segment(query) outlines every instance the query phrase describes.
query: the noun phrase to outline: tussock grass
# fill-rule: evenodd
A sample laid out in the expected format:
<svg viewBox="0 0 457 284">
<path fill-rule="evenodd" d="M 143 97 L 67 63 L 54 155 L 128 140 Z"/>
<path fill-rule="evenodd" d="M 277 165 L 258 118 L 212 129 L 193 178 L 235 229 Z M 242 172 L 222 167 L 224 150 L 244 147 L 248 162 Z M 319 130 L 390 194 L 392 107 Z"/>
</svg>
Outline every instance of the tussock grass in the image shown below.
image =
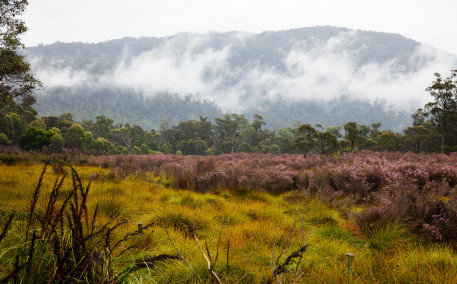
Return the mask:
<svg viewBox="0 0 457 284">
<path fill-rule="evenodd" d="M 121 238 L 128 232 L 136 231 L 138 222 L 145 224 L 152 222 L 152 232 L 146 232 L 127 242 L 124 247 L 135 246 L 144 250 L 147 255 L 140 255 L 143 259 L 161 254 L 176 255 L 167 233 L 198 276 L 205 282 L 213 281 L 206 259 L 196 244 L 194 236 L 198 238 L 204 252 L 211 255 L 213 264 L 218 253 L 218 259 L 212 270 L 226 283 L 235 283 L 243 277 L 242 283 L 266 283 L 270 280 L 285 283 L 293 283 L 295 275 L 298 283 L 453 283 L 457 277 L 457 259 L 454 249 L 444 244 L 429 244 L 419 241 L 400 225 L 391 224 L 362 230 L 344 218 L 340 212 L 300 191 L 272 195 L 266 192 L 252 191 L 237 192 L 222 187 L 203 193 L 171 188 L 168 179 L 148 173 L 140 176 L 129 176 L 123 179 L 109 178 L 111 170 L 107 168 L 84 166 L 76 166 L 84 185 L 91 181 L 91 197 L 87 201 L 87 207 L 93 212 L 98 205 L 100 223 L 125 221 L 129 223 L 111 234 L 113 238 Z M 6 225 L 10 213 L 15 211 L 17 216 L 10 226 L 8 234 L 0 244 L 0 267 L 14 266 L 14 258 L 10 257 L 18 242 L 17 238 L 26 223 L 32 193 L 43 165 L 17 165 L 0 165 L 0 229 Z M 182 261 L 154 265 L 149 269 L 137 270 L 124 282 L 165 283 L 194 283 L 196 278 Z M 53 183 L 59 172 L 48 171 L 35 212 L 45 212 L 47 203 L 41 200 L 49 200 Z M 297 258 L 283 266 L 284 272 L 272 278 L 275 267 L 279 268 L 292 253 L 302 248 L 304 244 L 308 244 L 301 260 Z M 351 277 L 346 274 L 346 256 L 349 252 L 355 254 L 354 267 Z M 122 261 L 141 257 L 127 250 Z M 66 194 L 65 188 L 71 188 L 71 180 L 64 180 L 62 188 L 62 195 Z M 58 202 L 64 202 L 61 196 Z M 36 268 L 44 270 L 45 266 Z"/>
<path fill-rule="evenodd" d="M 368 230 L 367 235 L 369 239 L 368 246 L 372 249 L 377 250 L 381 252 L 390 252 L 394 250 L 398 250 L 404 248 L 408 246 L 412 239 L 412 238 L 405 229 L 395 224 L 390 224 L 386 226 L 375 227 Z"/>
</svg>

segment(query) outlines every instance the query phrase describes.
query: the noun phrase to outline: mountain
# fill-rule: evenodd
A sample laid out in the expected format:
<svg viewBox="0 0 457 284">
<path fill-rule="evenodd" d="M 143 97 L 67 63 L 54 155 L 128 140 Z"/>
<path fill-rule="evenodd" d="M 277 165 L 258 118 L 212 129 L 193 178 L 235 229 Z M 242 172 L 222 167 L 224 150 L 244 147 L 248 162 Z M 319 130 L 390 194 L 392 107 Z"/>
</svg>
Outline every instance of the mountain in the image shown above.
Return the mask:
<svg viewBox="0 0 457 284">
<path fill-rule="evenodd" d="M 173 124 L 180 120 L 195 119 L 202 115 L 212 119 L 226 112 L 242 113 L 250 117 L 255 113 L 263 115 L 269 127 L 274 128 L 290 126 L 296 122 L 319 123 L 325 126 L 340 125 L 352 120 L 364 124 L 382 122 L 384 128 L 400 130 L 411 124 L 410 113 L 425 103 L 429 97 L 424 91 L 433 79 L 433 73 L 450 70 L 457 61 L 456 57 L 397 34 L 352 30 L 345 28 L 324 26 L 254 34 L 242 32 L 183 33 L 163 38 L 125 38 L 98 43 L 57 43 L 27 48 L 25 52 L 33 70 L 46 86 L 41 92 L 36 94 L 38 101 L 37 109 L 40 114 L 49 115 L 68 111 L 82 119 L 92 118 L 101 113 L 114 118 L 118 122 L 137 123 L 146 127 L 157 127 L 162 119 L 170 119 Z"/>
</svg>

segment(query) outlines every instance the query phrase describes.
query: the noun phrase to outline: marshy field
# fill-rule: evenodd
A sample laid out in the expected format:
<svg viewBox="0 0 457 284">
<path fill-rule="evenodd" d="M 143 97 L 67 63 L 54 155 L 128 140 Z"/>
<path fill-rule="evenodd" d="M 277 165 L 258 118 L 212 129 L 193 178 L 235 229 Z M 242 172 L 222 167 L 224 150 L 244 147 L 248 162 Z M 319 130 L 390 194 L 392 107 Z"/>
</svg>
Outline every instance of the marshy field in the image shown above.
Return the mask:
<svg viewBox="0 0 457 284">
<path fill-rule="evenodd" d="M 42 156 L 30 154 L 1 154 L 0 160 L 0 278 L 3 282 L 32 283 L 64 282 L 115 283 L 137 282 L 150 283 L 455 283 L 457 276 L 456 238 L 457 230 L 457 155 L 360 152 L 332 157 L 292 155 L 234 154 L 215 156 L 143 155 L 95 156 Z M 355 255 L 352 264 L 348 263 L 347 253 Z"/>
</svg>

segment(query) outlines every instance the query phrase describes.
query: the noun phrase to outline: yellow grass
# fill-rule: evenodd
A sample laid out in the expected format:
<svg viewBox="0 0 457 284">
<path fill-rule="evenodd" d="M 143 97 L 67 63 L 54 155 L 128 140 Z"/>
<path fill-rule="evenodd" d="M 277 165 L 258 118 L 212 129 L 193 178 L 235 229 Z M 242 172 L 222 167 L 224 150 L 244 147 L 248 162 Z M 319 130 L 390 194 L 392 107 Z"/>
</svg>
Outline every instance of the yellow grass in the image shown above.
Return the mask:
<svg viewBox="0 0 457 284">
<path fill-rule="evenodd" d="M 89 209 L 99 206 L 101 222 L 126 220 L 130 223 L 124 228 L 124 232 L 135 230 L 138 222 L 146 223 L 153 222 L 153 233 L 146 233 L 130 242 L 138 244 L 149 242 L 148 254 L 152 256 L 164 253 L 177 255 L 167 235 L 166 230 L 177 247 L 199 276 L 206 282 L 209 278 L 206 262 L 193 237 L 194 232 L 206 253 L 205 242 L 213 260 L 218 249 L 219 256 L 215 270 L 225 283 L 234 283 L 248 271 L 243 283 L 263 283 L 271 276 L 273 268 L 284 261 L 286 257 L 306 242 L 309 246 L 297 270 L 300 277 L 297 283 L 454 283 L 457 278 L 457 257 L 452 249 L 444 245 L 426 245 L 419 242 L 403 229 L 394 225 L 364 236 L 357 227 L 349 223 L 339 212 L 323 203 L 297 192 L 274 196 L 260 191 L 239 195 L 227 189 L 218 189 L 216 193 L 198 193 L 186 190 L 167 188 L 161 178 L 149 174 L 121 180 L 110 174 L 110 169 L 91 167 L 75 167 L 86 185 L 92 179 L 89 197 Z M 1 223 L 10 212 L 26 212 L 43 165 L 18 165 L 11 166 L 0 165 L 0 211 Z M 160 283 L 192 283 L 195 279 L 183 261 L 171 261 L 159 265 L 153 269 L 140 271 L 132 276 L 131 282 Z M 46 175 L 39 205 L 44 206 L 46 197 L 58 174 L 49 169 Z M 355 253 L 353 273 L 349 277 L 346 273 L 346 253 Z M 279 277 L 283 283 L 292 282 L 296 264 L 291 264 L 288 268 L 292 271 Z M 70 188 L 71 183 L 68 175 L 64 188 Z M 230 244 L 228 269 L 227 264 L 228 244 Z"/>
</svg>

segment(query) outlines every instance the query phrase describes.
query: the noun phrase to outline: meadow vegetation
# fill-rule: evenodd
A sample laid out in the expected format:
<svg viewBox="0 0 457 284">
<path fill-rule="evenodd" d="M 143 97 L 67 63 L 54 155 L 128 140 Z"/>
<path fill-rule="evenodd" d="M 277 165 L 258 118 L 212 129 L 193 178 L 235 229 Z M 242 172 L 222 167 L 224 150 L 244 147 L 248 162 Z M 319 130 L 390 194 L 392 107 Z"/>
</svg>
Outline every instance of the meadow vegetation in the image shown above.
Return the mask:
<svg viewBox="0 0 457 284">
<path fill-rule="evenodd" d="M 72 281 L 103 283 L 121 282 L 182 283 L 202 282 L 207 283 L 394 283 L 453 283 L 457 276 L 457 259 L 455 253 L 455 187 L 457 183 L 456 156 L 361 152 L 333 157 L 290 155 L 235 154 L 212 157 L 163 155 L 145 156 L 113 156 L 80 158 L 74 161 L 74 172 L 63 159 L 55 159 L 44 173 L 40 190 L 36 193 L 37 183 L 44 169 L 39 157 L 35 163 L 29 155 L 0 165 L 0 227 L 3 231 L 0 240 L 0 279 L 29 283 L 38 279 L 42 282 L 63 280 L 55 277 L 71 277 Z M 346 253 L 356 254 L 352 272 L 348 276 L 346 266 Z M 73 257 L 67 256 L 70 265 L 57 269 L 65 256 L 64 251 L 71 252 Z M 75 232 L 75 224 L 81 224 L 83 238 Z M 57 239 L 61 250 L 60 255 L 55 251 Z M 142 223 L 144 230 L 139 230 L 138 223 Z"/>
</svg>

